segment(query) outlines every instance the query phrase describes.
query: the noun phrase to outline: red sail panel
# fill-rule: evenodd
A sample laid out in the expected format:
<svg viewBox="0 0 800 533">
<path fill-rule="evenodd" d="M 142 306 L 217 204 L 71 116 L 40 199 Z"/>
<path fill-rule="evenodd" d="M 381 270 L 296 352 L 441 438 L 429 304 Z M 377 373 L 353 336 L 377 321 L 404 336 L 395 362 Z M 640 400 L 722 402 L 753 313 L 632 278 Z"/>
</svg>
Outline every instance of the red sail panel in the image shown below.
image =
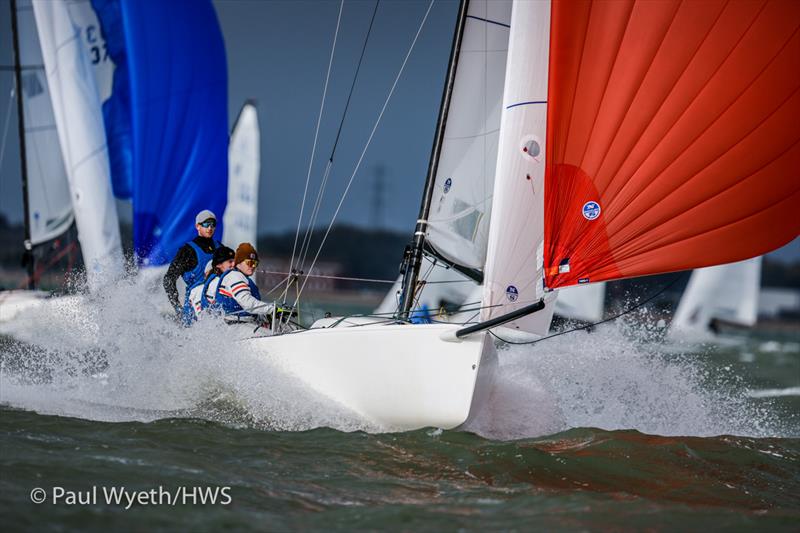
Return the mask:
<svg viewBox="0 0 800 533">
<path fill-rule="evenodd" d="M 549 288 L 687 269 L 741 260 L 771 251 L 800 235 L 800 2 L 794 0 L 762 1 L 573 1 L 553 0 L 552 7 L 545 203 L 545 281 Z"/>
</svg>

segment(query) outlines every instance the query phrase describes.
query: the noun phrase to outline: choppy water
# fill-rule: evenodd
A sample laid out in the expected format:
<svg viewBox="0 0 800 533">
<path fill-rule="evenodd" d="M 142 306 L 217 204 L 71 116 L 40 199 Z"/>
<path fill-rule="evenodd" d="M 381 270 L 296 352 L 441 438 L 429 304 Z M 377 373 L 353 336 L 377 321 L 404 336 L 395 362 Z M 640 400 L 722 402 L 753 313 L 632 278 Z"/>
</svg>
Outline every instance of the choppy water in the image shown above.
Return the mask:
<svg viewBox="0 0 800 533">
<path fill-rule="evenodd" d="M 38 311 L 2 328 L 0 392 L 0 514 L 4 529 L 258 529 L 272 531 L 306 529 L 397 529 L 410 530 L 557 529 L 638 530 L 770 528 L 796 530 L 800 517 L 800 340 L 798 333 L 754 333 L 724 338 L 721 345 L 664 347 L 646 315 L 594 331 L 569 334 L 534 345 L 500 350 L 500 372 L 488 413 L 465 432 L 427 430 L 388 434 L 326 401 L 237 347 L 228 328 L 209 322 L 187 331 L 162 318 L 141 287 L 123 283 L 90 305 L 80 300 Z M 162 490 L 131 506 L 105 503 L 103 489 L 124 487 L 129 491 Z M 174 506 L 163 493 L 194 488 L 202 490 L 229 487 L 216 504 L 200 504 L 192 491 Z M 89 504 L 67 504 L 68 492 L 90 499 L 92 487 L 99 493 Z M 31 490 L 44 488 L 46 503 L 31 503 Z M 54 487 L 64 489 L 56 505 Z"/>
</svg>

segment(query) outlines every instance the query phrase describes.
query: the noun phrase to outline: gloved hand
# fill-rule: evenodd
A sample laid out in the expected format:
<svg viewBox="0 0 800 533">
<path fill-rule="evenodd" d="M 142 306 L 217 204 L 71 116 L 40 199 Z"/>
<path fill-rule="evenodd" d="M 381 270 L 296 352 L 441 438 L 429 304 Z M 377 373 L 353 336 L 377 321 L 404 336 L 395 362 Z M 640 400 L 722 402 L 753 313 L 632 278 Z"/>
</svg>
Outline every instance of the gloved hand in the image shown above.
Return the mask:
<svg viewBox="0 0 800 533">
<path fill-rule="evenodd" d="M 296 317 L 298 314 L 296 309 L 289 305 L 283 304 L 276 307 L 276 314 L 280 315 L 283 317 Z"/>
</svg>

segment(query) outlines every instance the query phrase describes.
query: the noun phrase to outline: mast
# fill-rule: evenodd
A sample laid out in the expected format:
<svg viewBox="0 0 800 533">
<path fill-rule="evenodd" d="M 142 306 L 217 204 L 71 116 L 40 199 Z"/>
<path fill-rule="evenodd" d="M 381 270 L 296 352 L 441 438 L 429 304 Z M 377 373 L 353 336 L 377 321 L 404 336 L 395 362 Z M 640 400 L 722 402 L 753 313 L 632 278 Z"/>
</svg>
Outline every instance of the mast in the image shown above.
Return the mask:
<svg viewBox="0 0 800 533">
<path fill-rule="evenodd" d="M 20 153 L 22 190 L 24 210 L 25 245 L 25 252 L 28 274 L 28 289 L 35 289 L 34 271 L 35 273 L 34 257 L 32 251 L 28 195 L 28 179 L 25 136 L 24 112 L 21 77 L 21 67 L 16 0 L 11 0 L 11 21 L 13 38 L 14 58 L 15 88 L 17 100 L 18 120 L 18 130 L 20 146 Z"/>
<path fill-rule="evenodd" d="M 449 62 L 447 78 L 444 87 L 430 159 L 419 214 L 416 225 L 412 244 L 406 255 L 408 260 L 404 267 L 399 314 L 398 318 L 407 319 L 413 305 L 416 286 L 421 265 L 431 201 L 434 189 L 434 183 L 444 136 L 444 130 L 455 80 L 456 70 L 466 17 L 469 0 L 462 0 L 460 4 Z"/>
</svg>

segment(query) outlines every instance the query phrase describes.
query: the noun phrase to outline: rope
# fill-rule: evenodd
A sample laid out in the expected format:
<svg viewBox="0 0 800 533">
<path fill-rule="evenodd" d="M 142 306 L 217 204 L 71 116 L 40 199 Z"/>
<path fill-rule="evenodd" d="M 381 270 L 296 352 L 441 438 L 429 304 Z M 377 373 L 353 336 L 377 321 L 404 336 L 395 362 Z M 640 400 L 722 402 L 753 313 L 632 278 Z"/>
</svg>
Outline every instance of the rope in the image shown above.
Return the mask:
<svg viewBox="0 0 800 533">
<path fill-rule="evenodd" d="M 489 329 L 488 331 L 492 336 L 501 341 L 513 345 L 531 345 L 549 339 L 577 331 L 589 329 L 594 327 L 617 319 L 630 313 L 652 301 L 677 283 L 683 276 L 685 272 L 681 272 L 670 282 L 663 287 L 657 292 L 645 300 L 612 317 L 593 323 L 556 333 L 536 340 L 519 342 L 509 341 L 502 338 Z"/>
<path fill-rule="evenodd" d="M 297 242 L 302 221 L 307 193 L 316 150 L 319 132 L 325 104 L 329 81 L 340 25 L 343 8 L 344 0 L 341 0 L 334 37 L 323 92 L 315 133 L 304 190 L 293 247 L 289 270 L 291 271 L 293 266 Z"/>
<path fill-rule="evenodd" d="M 311 273 L 322 250 L 333 225 L 339 213 L 362 162 L 368 148 L 369 147 L 399 80 L 432 8 L 434 0 L 431 0 L 424 16 L 389 92 L 378 117 L 373 127 L 366 144 L 359 158 L 355 168 L 349 180 L 326 231 L 309 270 Z M 295 307 L 305 286 L 307 278 L 301 287 L 295 302 Z"/>
</svg>

